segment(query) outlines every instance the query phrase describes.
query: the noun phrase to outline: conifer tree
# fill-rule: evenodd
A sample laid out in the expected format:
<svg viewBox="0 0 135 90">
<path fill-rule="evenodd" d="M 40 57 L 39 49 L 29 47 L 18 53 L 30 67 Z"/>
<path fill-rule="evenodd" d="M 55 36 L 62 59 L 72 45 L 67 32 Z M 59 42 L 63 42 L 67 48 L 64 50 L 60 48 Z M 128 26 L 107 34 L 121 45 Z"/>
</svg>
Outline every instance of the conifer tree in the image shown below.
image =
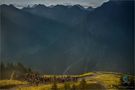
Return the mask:
<svg viewBox="0 0 135 90">
<path fill-rule="evenodd" d="M 56 82 L 54 80 L 51 90 L 58 90 L 58 87 Z"/>
<path fill-rule="evenodd" d="M 77 90 L 77 88 L 75 84 L 73 84 L 71 90 Z"/>
<path fill-rule="evenodd" d="M 69 83 L 65 83 L 64 86 L 64 90 L 71 90 L 70 84 Z"/>
<path fill-rule="evenodd" d="M 87 88 L 87 84 L 85 80 L 86 79 L 82 79 L 80 82 L 79 87 L 80 90 L 86 90 Z"/>
</svg>

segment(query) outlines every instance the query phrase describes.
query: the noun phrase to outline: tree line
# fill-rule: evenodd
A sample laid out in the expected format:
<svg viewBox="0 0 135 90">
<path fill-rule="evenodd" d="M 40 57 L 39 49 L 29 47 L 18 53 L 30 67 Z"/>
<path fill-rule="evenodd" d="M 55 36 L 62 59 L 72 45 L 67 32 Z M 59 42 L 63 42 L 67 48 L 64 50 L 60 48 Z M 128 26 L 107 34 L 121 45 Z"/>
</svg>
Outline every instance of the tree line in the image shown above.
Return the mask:
<svg viewBox="0 0 135 90">
<path fill-rule="evenodd" d="M 11 63 L 7 62 L 9 63 L 0 62 L 0 80 L 9 79 L 21 79 L 22 75 L 26 74 L 24 73 L 28 73 L 32 72 L 31 68 L 29 68 L 25 67 L 22 63 L 18 62 L 19 63 L 13 63 L 9 62 Z"/>
</svg>

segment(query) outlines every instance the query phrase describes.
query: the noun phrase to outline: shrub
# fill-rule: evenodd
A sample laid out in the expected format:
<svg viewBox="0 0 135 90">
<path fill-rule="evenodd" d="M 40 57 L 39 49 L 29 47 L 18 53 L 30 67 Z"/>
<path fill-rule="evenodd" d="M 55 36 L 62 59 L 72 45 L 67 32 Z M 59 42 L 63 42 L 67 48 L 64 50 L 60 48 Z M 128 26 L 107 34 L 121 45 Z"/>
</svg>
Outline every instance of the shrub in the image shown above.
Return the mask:
<svg viewBox="0 0 135 90">
<path fill-rule="evenodd" d="M 86 79 L 82 79 L 80 82 L 79 87 L 80 90 L 86 90 L 87 88 L 87 84 L 85 80 Z"/>
<path fill-rule="evenodd" d="M 77 90 L 77 87 L 74 83 L 71 88 L 71 90 Z"/>
<path fill-rule="evenodd" d="M 51 90 L 58 90 L 58 87 L 56 82 L 54 82 L 51 88 Z"/>
<path fill-rule="evenodd" d="M 64 86 L 64 90 L 71 90 L 70 84 L 69 83 L 65 83 Z"/>
</svg>

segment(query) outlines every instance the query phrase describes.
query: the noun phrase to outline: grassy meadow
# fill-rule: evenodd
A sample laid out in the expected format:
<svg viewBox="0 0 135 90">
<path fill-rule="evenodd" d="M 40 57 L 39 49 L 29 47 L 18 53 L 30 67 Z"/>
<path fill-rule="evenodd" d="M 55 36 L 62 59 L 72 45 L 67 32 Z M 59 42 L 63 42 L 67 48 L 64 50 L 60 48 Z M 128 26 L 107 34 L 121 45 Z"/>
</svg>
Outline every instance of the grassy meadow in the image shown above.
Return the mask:
<svg viewBox="0 0 135 90">
<path fill-rule="evenodd" d="M 109 72 L 89 72 L 91 73 L 87 73 L 80 75 L 70 75 L 73 77 L 77 77 L 75 76 L 79 77 L 79 78 L 77 82 L 66 82 L 62 83 L 54 82 L 45 84 L 41 84 L 37 85 L 31 84 L 25 81 L 9 80 L 1 80 L 0 83 L 0 89 L 4 89 L 3 88 L 7 89 L 11 90 L 9 89 L 20 90 L 121 90 L 121 76 L 122 74 L 115 73 Z M 63 77 L 63 75 L 55 75 L 57 77 Z M 51 77 L 55 76 L 53 75 L 44 75 L 46 76 Z M 131 76 L 129 77 L 132 77 L 135 81 L 135 77 Z M 129 90 L 130 89 L 122 88 L 125 90 Z M 83 89 L 84 88 L 86 89 Z"/>
</svg>

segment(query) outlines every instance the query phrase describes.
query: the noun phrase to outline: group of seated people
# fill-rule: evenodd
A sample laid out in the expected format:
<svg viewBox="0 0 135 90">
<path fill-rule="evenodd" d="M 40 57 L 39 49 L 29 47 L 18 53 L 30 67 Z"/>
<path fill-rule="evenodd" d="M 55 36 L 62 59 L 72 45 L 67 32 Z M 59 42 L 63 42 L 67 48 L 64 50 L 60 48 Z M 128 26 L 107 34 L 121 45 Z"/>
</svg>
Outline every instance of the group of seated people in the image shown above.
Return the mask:
<svg viewBox="0 0 135 90">
<path fill-rule="evenodd" d="M 27 73 L 25 76 L 25 81 L 30 82 L 30 83 L 38 85 L 39 84 L 43 84 L 55 82 L 61 83 L 68 82 L 76 82 L 78 78 L 78 77 L 65 76 L 57 77 L 56 76 L 50 77 L 45 77 L 44 75 L 44 77 L 39 74 L 33 73 Z"/>
</svg>

